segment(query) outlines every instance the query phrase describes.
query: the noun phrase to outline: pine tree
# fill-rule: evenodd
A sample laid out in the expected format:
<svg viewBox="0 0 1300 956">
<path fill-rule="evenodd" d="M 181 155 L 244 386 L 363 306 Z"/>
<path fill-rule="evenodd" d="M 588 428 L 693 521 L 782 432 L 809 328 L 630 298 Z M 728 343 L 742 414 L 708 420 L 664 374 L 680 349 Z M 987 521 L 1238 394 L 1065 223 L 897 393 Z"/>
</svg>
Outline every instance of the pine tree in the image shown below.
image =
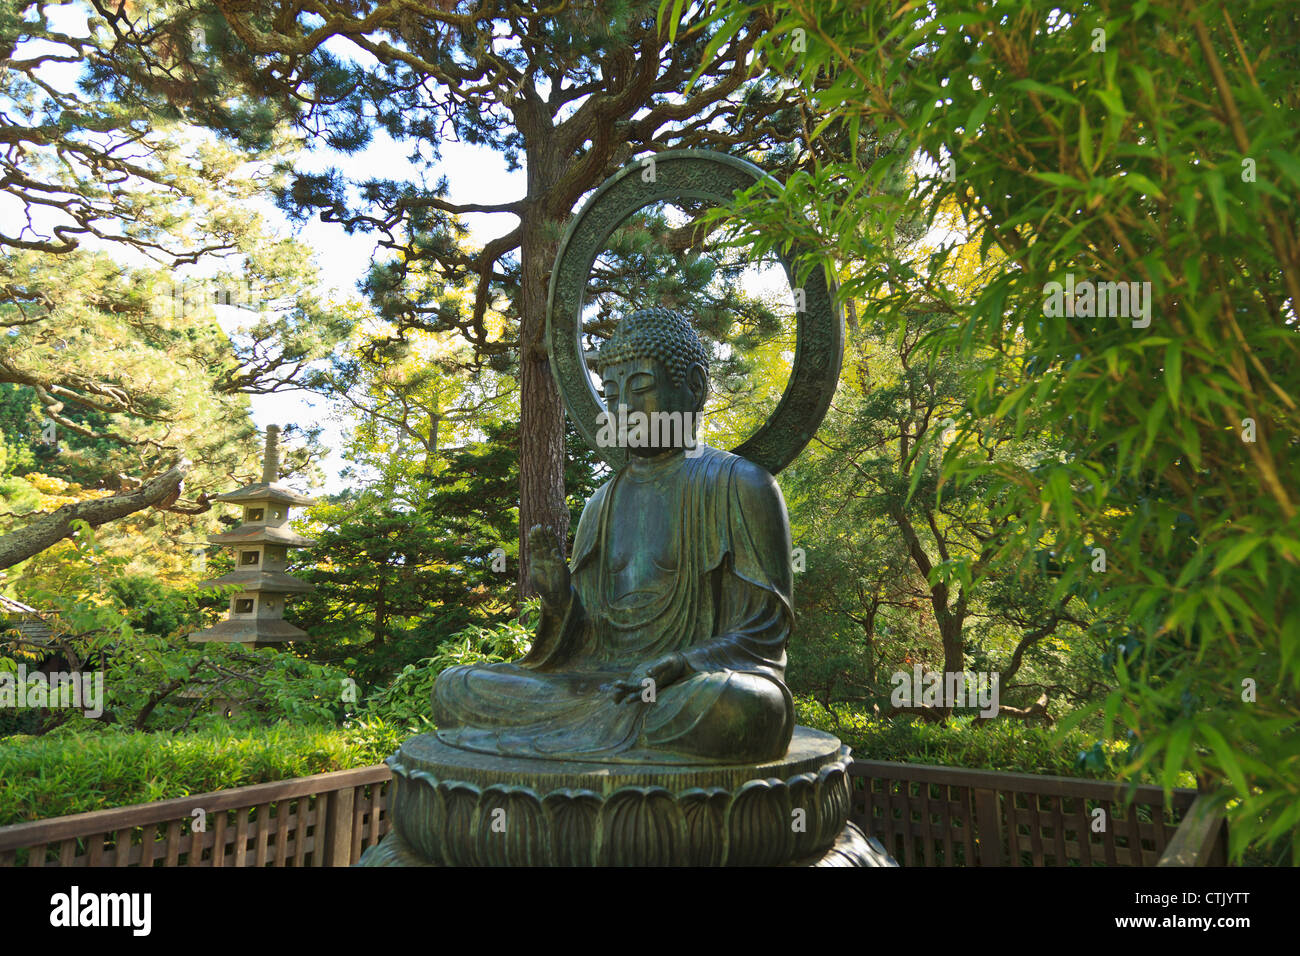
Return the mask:
<svg viewBox="0 0 1300 956">
<path fill-rule="evenodd" d="M 424 172 L 435 175 L 441 144 L 455 140 L 490 147 L 527 175 L 523 197 L 452 203 L 445 177 L 431 183 L 378 177 L 353 185 L 336 171 L 299 175 L 281 197 L 285 210 L 373 233 L 393 257 L 373 270 L 366 287 L 379 313 L 407 328 L 458 331 L 484 355 L 513 355 L 520 381 L 520 494 L 523 525 L 548 524 L 568 536 L 563 481 L 563 412 L 545 355 L 544 330 L 548 276 L 560 233 L 580 197 L 634 158 L 670 148 L 701 147 L 752 155 L 779 172 L 793 159 L 787 144 L 800 132 L 799 120 L 787 91 L 751 78 L 745 60 L 766 22 L 758 15 L 726 35 L 690 24 L 670 43 L 656 21 L 657 3 L 646 0 L 550 8 L 498 0 L 472 5 L 427 5 L 330 0 L 308 14 L 295 5 L 218 3 L 224 28 L 182 4 L 152 4 L 148 18 L 127 10 L 112 21 L 124 40 L 115 52 L 114 76 L 129 76 L 143 94 L 169 103 L 184 102 L 189 114 L 221 130 L 237 129 L 229 103 L 248 113 L 252 102 L 264 104 L 264 113 L 246 119 L 252 130 L 275 109 L 333 148 L 352 152 L 369 144 L 378 130 L 411 148 Z M 460 215 L 491 212 L 518 218 L 518 226 L 472 253 L 462 249 Z M 206 86 L 197 82 L 199 59 L 165 72 L 157 64 L 185 58 L 185 36 L 202 23 L 210 51 L 219 51 L 219 77 Z M 512 334 L 496 339 L 486 318 L 502 299 Z M 447 294 L 469 281 L 475 290 L 468 305 Z M 363 54 L 351 62 L 332 52 L 349 45 Z M 232 101 L 230 82 L 246 94 Z M 523 561 L 519 587 L 529 591 Z M 117 4 L 95 4 L 107 15 Z"/>
</svg>

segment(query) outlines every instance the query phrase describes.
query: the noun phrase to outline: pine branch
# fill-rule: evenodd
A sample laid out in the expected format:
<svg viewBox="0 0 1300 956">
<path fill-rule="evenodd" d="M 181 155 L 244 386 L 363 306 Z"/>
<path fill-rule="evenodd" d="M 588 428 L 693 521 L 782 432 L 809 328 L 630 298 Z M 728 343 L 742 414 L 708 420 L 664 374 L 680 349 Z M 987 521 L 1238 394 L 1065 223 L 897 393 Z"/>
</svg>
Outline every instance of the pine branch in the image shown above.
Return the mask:
<svg viewBox="0 0 1300 956">
<path fill-rule="evenodd" d="M 0 537 L 0 569 L 8 568 L 50 547 L 59 541 L 72 536 L 75 531 L 73 522 L 84 521 L 93 528 L 153 506 L 159 506 L 178 493 L 190 464 L 183 462 L 132 491 L 103 498 L 67 504 L 45 517 Z"/>
</svg>

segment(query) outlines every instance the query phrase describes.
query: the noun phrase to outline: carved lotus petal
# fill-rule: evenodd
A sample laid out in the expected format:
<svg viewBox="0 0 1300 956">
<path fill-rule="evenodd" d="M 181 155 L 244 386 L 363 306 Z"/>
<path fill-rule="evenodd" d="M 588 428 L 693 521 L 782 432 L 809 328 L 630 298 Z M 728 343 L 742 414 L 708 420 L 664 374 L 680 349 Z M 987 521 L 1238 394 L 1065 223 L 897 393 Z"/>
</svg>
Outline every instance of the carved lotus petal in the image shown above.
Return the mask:
<svg viewBox="0 0 1300 956">
<path fill-rule="evenodd" d="M 543 808 L 550 822 L 552 863 L 562 866 L 588 866 L 594 864 L 603 798 L 591 791 L 566 789 L 548 794 L 543 801 Z"/>
<path fill-rule="evenodd" d="M 728 817 L 729 865 L 774 865 L 788 861 L 794 854 L 794 835 L 791 825 L 789 791 L 784 782 L 775 778 L 764 780 L 753 780 L 741 787 L 733 803 Z"/>
<path fill-rule="evenodd" d="M 527 788 L 496 785 L 486 788 L 479 799 L 474 827 L 476 864 L 487 866 L 526 865 L 547 865 L 550 861 L 550 837 L 548 824 L 541 802 L 533 792 Z"/>
<path fill-rule="evenodd" d="M 679 865 L 684 862 L 685 841 L 684 824 L 679 807 L 669 791 L 662 788 L 627 787 L 614 792 L 607 800 L 602 813 L 601 843 L 598 854 L 599 864 L 607 866 L 658 866 Z"/>
<path fill-rule="evenodd" d="M 718 788 L 704 789 L 697 788 L 683 792 L 678 799 L 685 824 L 690 866 L 720 866 L 725 862 L 727 851 L 726 811 L 731 802 L 731 795 L 727 790 Z"/>
</svg>

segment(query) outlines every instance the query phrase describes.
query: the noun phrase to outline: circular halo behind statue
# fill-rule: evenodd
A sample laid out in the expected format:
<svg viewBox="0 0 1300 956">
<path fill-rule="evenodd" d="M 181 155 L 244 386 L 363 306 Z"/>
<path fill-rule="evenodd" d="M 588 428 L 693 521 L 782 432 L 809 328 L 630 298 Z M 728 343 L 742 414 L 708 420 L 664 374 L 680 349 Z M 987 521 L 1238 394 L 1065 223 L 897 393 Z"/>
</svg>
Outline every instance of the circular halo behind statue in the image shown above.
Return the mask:
<svg viewBox="0 0 1300 956">
<path fill-rule="evenodd" d="M 571 221 L 560 243 L 549 289 L 547 325 L 549 358 L 560 395 L 580 434 L 597 453 L 616 470 L 625 463 L 628 451 L 618 447 L 602 447 L 596 440 L 603 405 L 591 383 L 582 357 L 581 320 L 585 288 L 593 264 L 612 232 L 643 207 L 659 200 L 699 199 L 721 204 L 729 202 L 737 190 L 748 188 L 767 175 L 760 167 L 739 158 L 704 150 L 674 150 L 638 160 L 605 181 Z M 796 348 L 790 377 L 777 407 L 760 429 L 732 451 L 777 475 L 810 442 L 828 408 L 840 376 L 843 346 L 843 318 L 834 302 L 823 269 L 814 269 L 803 287 L 805 309 L 797 314 Z M 792 255 L 780 257 L 788 278 L 793 285 Z"/>
</svg>

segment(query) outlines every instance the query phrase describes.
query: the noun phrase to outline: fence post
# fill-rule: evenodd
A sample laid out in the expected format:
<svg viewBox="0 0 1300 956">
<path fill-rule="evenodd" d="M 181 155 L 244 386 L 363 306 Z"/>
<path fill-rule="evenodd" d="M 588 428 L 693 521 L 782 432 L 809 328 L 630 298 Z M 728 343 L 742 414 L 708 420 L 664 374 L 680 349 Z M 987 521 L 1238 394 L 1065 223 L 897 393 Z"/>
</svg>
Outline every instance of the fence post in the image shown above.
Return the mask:
<svg viewBox="0 0 1300 956">
<path fill-rule="evenodd" d="M 997 808 L 998 797 L 996 791 L 984 789 L 971 789 L 975 804 L 978 829 L 979 853 L 979 866 L 998 866 L 1003 865 L 1001 833 Z"/>
<path fill-rule="evenodd" d="M 1226 865 L 1226 828 L 1224 811 L 1209 794 L 1199 794 L 1187 810 L 1182 821 L 1156 865 L 1172 867 L 1196 867 Z"/>
<path fill-rule="evenodd" d="M 317 845 L 319 852 L 319 866 L 349 866 L 351 862 L 352 832 L 354 824 L 354 806 L 355 788 L 351 786 L 322 795 L 321 799 L 327 799 L 326 825 L 320 841 Z"/>
</svg>

